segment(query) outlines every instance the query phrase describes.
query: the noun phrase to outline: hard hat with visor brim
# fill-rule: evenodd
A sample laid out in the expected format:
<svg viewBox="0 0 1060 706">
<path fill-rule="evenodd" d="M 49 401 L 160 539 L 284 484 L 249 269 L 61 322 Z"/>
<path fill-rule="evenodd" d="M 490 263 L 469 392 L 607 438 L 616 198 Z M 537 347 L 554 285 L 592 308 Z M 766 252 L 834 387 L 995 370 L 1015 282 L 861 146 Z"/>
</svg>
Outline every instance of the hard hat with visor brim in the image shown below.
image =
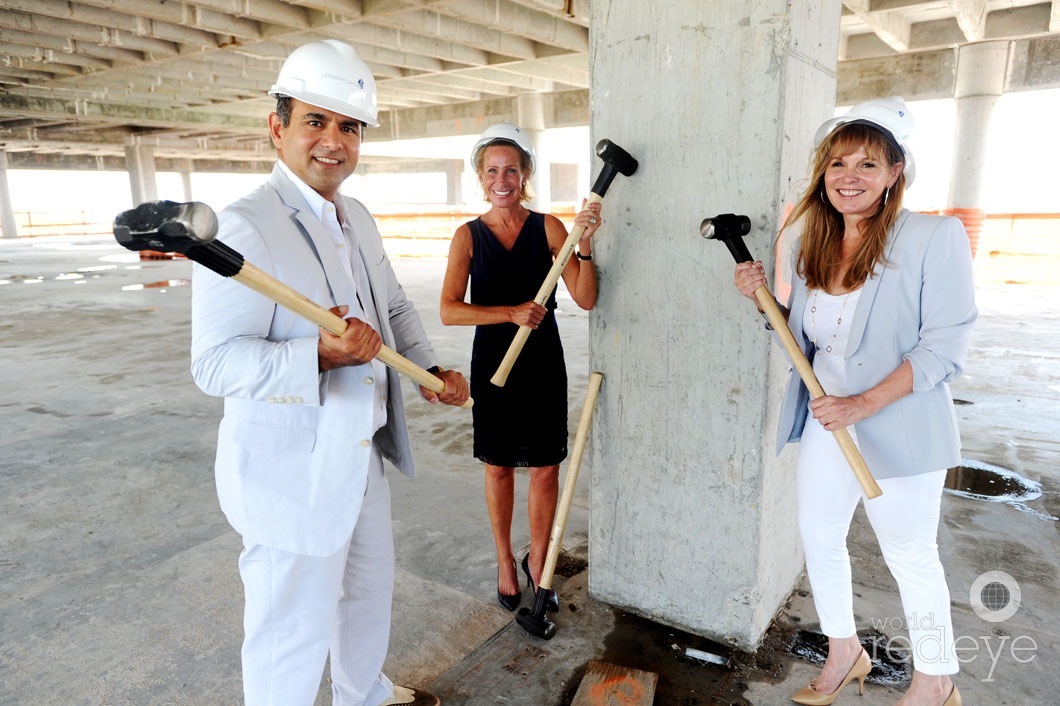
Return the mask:
<svg viewBox="0 0 1060 706">
<path fill-rule="evenodd" d="M 371 127 L 379 127 L 376 83 L 369 68 L 349 44 L 332 38 L 303 45 L 292 51 L 281 67 L 277 80 L 267 94 L 273 97 L 288 96 L 308 104 L 358 120 Z"/>
<path fill-rule="evenodd" d="M 532 176 L 536 167 L 534 147 L 532 142 L 524 130 L 511 122 L 502 122 L 486 128 L 480 138 L 473 147 L 470 154 L 469 160 L 472 171 L 477 171 L 478 167 L 476 163 L 480 151 L 486 147 L 496 143 L 503 144 L 508 144 L 518 149 L 528 157 L 530 172 Z"/>
<path fill-rule="evenodd" d="M 820 145 L 834 130 L 845 124 L 861 123 L 878 129 L 897 146 L 903 157 L 903 171 L 906 189 L 910 186 L 914 179 L 916 171 L 914 159 L 909 146 L 909 141 L 915 122 L 903 98 L 896 96 L 873 99 L 854 105 L 847 113 L 830 119 L 821 124 L 815 135 L 814 146 Z"/>
</svg>

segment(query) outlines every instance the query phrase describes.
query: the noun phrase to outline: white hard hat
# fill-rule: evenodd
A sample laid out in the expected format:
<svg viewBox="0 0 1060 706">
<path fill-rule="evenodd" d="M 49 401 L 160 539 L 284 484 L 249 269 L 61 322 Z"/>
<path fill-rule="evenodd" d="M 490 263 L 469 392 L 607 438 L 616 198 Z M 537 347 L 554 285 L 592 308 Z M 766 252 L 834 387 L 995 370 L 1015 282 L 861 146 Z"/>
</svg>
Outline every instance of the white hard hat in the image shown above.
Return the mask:
<svg viewBox="0 0 1060 706">
<path fill-rule="evenodd" d="M 855 105 L 845 114 L 826 121 L 816 131 L 814 144 L 818 145 L 834 130 L 841 125 L 851 123 L 866 123 L 881 129 L 894 140 L 902 152 L 906 187 L 912 183 L 915 176 L 915 164 L 908 142 L 915 124 L 914 120 L 906 105 L 904 99 L 898 96 L 873 99 Z"/>
<path fill-rule="evenodd" d="M 327 39 L 303 45 L 292 51 L 281 67 L 277 80 L 268 93 L 271 97 L 288 96 L 304 102 L 363 122 L 371 127 L 379 127 L 376 83 L 369 68 L 358 56 L 350 45 L 335 39 Z"/>
<path fill-rule="evenodd" d="M 529 137 L 523 129 L 510 122 L 502 122 L 491 126 L 484 130 L 480 138 L 473 147 L 469 160 L 473 171 L 477 168 L 475 162 L 480 150 L 496 142 L 507 142 L 515 145 L 527 155 L 529 159 L 531 174 L 535 169 L 535 154 L 533 144 Z"/>
</svg>

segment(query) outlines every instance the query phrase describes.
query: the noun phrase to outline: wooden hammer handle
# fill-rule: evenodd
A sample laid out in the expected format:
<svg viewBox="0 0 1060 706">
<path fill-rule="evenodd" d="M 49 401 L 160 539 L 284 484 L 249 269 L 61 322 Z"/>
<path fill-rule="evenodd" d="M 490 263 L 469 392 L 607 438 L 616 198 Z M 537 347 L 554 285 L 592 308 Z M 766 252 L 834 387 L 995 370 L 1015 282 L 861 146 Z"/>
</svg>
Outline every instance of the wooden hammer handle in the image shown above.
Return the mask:
<svg viewBox="0 0 1060 706">
<path fill-rule="evenodd" d="M 770 290 L 764 285 L 757 288 L 754 293 L 760 309 L 764 312 L 769 322 L 776 333 L 813 399 L 821 398 L 826 394 L 815 374 L 810 363 L 791 332 L 786 319 Z M 846 428 L 842 428 L 832 431 L 840 448 L 867 498 L 871 499 L 881 495 L 882 491 L 867 466 L 860 452 Z"/>
<path fill-rule="evenodd" d="M 579 241 L 585 230 L 584 226 L 575 226 L 570 233 L 561 248 L 534 299 L 537 304 L 544 306 L 552 291 L 556 286 Z M 518 330 L 491 381 L 496 386 L 503 387 L 532 330 L 529 326 L 522 325 Z M 587 204 L 602 202 L 602 196 L 594 192 L 587 198 Z"/>
<path fill-rule="evenodd" d="M 576 434 L 562 493 L 551 532 L 547 556 L 539 582 L 539 589 L 547 590 L 551 588 L 560 549 L 568 518 L 583 455 L 596 402 L 603 379 L 602 373 L 594 372 L 590 375 L 586 397 Z"/>
<path fill-rule="evenodd" d="M 244 262 L 241 269 L 232 279 L 236 280 L 335 335 L 341 335 L 346 329 L 348 325 L 346 321 L 248 262 Z M 390 348 L 383 345 L 376 357 L 387 366 L 408 377 L 418 384 L 437 393 L 445 391 L 445 382 Z M 469 398 L 461 407 L 468 408 L 473 407 L 473 400 Z"/>
</svg>

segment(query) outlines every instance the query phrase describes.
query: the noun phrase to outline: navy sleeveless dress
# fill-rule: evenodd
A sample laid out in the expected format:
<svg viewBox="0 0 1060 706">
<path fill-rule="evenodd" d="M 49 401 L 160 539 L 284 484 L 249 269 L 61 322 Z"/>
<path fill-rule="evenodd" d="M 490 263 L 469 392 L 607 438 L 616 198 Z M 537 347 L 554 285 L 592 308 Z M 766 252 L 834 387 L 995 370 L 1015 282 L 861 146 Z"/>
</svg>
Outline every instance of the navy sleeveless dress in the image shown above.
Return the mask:
<svg viewBox="0 0 1060 706">
<path fill-rule="evenodd" d="M 476 325 L 471 364 L 470 390 L 473 399 L 474 456 L 485 463 L 508 467 L 558 465 L 567 456 L 567 382 L 565 364 L 555 314 L 556 302 L 554 289 L 546 303 L 547 314 L 539 327 L 532 331 L 504 386 L 499 388 L 490 382 L 518 329 L 515 323 Z M 507 250 L 479 218 L 468 223 L 472 238 L 473 252 L 470 275 L 470 303 L 483 306 L 513 305 L 533 300 L 551 268 L 553 260 L 546 237 L 543 214 L 531 211 L 511 250 Z"/>
</svg>

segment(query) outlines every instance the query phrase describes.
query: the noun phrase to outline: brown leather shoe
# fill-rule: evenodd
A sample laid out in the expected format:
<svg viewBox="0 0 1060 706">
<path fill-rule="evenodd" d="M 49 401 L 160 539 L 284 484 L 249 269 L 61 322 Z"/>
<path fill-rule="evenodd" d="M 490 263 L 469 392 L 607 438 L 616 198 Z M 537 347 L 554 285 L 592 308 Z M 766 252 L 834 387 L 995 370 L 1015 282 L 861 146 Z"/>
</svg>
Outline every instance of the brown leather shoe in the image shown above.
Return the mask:
<svg viewBox="0 0 1060 706">
<path fill-rule="evenodd" d="M 416 689 L 395 685 L 394 688 L 394 695 L 389 699 L 380 706 L 440 706 L 441 701 L 436 695 L 421 689 Z"/>
</svg>

